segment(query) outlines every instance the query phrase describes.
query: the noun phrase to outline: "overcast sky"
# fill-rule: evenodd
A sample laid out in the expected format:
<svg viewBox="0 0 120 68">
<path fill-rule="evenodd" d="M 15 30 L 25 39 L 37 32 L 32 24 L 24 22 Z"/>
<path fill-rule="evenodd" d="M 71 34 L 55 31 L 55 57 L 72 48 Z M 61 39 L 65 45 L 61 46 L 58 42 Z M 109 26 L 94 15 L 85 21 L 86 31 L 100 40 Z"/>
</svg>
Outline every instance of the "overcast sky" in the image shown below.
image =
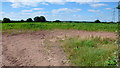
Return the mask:
<svg viewBox="0 0 120 68">
<path fill-rule="evenodd" d="M 4 18 L 5 17 L 9 18 L 13 20 L 18 20 L 30 18 L 34 18 L 36 16 L 45 16 L 47 20 L 54 20 L 71 21 L 93 21 L 97 19 L 101 20 L 102 21 L 113 21 L 113 10 L 116 6 L 117 8 L 118 2 L 120 0 L 83 0 L 85 1 L 81 0 L 34 0 L 34 3 L 33 0 L 5 0 L 1 2 L 0 5 L 2 5 L 0 12 L 0 16 L 2 13 L 2 17 L 0 17 L 0 19 Z M 116 17 L 115 19 L 117 20 L 117 9 L 114 10 L 116 11 L 115 14 L 116 14 L 115 17 Z"/>
</svg>

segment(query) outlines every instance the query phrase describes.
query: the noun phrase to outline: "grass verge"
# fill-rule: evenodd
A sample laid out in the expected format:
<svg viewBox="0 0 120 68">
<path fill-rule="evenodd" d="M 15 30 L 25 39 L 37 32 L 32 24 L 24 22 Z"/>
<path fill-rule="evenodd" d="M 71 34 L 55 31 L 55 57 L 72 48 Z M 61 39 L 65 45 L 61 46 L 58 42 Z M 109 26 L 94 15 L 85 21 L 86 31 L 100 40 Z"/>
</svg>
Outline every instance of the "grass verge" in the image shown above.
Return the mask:
<svg viewBox="0 0 120 68">
<path fill-rule="evenodd" d="M 115 40 L 107 38 L 93 37 L 95 38 L 91 37 L 93 38 L 82 39 L 76 38 L 70 38 L 63 41 L 61 42 L 63 42 L 62 46 L 65 52 L 68 56 L 68 57 L 70 60 L 70 61 L 73 65 L 80 66 L 103 66 L 116 65 L 116 62 L 114 58 L 116 57 L 115 51 L 116 53 L 117 49 L 117 45 L 115 44 Z"/>
</svg>

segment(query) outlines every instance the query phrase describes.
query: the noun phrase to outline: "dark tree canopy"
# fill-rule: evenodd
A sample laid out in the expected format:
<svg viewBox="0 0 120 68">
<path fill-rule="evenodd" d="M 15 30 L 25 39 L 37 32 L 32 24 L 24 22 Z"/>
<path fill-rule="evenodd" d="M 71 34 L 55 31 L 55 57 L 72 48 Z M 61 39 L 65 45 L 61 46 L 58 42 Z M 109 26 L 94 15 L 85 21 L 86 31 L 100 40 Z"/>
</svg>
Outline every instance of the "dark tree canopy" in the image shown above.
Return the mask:
<svg viewBox="0 0 120 68">
<path fill-rule="evenodd" d="M 119 7 L 115 7 L 118 9 L 120 9 L 120 5 L 117 6 Z"/>
<path fill-rule="evenodd" d="M 29 22 L 33 22 L 32 18 L 29 18 L 25 21 Z"/>
<path fill-rule="evenodd" d="M 2 20 L 3 23 L 7 23 L 11 22 L 9 18 L 3 18 L 3 22 Z"/>
<path fill-rule="evenodd" d="M 22 22 L 24 22 L 23 18 L 21 21 Z"/>
<path fill-rule="evenodd" d="M 44 16 L 39 16 L 41 17 L 38 16 L 34 18 L 34 21 L 37 22 L 46 22 L 46 20 Z"/>
<path fill-rule="evenodd" d="M 40 16 L 41 22 L 46 22 L 46 20 L 44 16 Z"/>
<path fill-rule="evenodd" d="M 34 18 L 35 23 L 36 22 L 40 22 L 40 17 L 38 16 Z"/>
<path fill-rule="evenodd" d="M 102 23 L 98 20 L 95 20 L 95 23 Z"/>
<path fill-rule="evenodd" d="M 62 22 L 60 20 L 56 20 L 53 22 Z"/>
</svg>

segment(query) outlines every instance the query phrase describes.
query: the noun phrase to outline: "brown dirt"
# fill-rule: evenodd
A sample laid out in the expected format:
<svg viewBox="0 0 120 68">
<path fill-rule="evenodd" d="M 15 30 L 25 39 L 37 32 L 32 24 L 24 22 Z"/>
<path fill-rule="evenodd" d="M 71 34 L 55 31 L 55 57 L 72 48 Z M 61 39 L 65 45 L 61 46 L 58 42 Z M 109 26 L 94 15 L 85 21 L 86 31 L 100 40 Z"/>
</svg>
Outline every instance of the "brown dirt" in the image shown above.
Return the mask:
<svg viewBox="0 0 120 68">
<path fill-rule="evenodd" d="M 79 37 L 84 38 L 92 36 L 98 36 L 106 38 L 111 38 L 116 39 L 116 37 L 117 37 L 115 33 L 107 32 L 91 32 L 87 31 L 73 30 L 47 30 L 43 31 L 39 31 L 30 33 L 25 33 L 14 35 L 8 35 L 4 34 L 2 37 L 3 54 L 3 65 L 8 66 L 66 66 L 70 65 L 69 60 L 67 59 L 65 54 L 61 47 L 59 46 L 60 44 L 59 40 L 63 40 L 67 37 Z"/>
</svg>

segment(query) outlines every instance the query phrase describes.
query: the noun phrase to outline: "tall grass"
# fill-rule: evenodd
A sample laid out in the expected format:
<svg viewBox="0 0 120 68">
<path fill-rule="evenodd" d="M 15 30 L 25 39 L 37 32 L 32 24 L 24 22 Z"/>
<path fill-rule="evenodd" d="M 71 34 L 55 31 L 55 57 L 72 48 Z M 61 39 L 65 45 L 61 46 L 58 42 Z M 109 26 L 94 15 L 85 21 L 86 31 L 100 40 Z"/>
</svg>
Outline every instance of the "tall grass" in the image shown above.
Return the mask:
<svg viewBox="0 0 120 68">
<path fill-rule="evenodd" d="M 71 38 L 67 39 L 64 41 L 63 42 L 62 46 L 65 52 L 68 56 L 68 57 L 70 60 L 70 61 L 73 65 L 82 66 L 108 66 L 110 64 L 109 60 L 112 60 L 114 56 L 114 59 L 116 55 L 113 53 L 117 51 L 117 45 L 114 44 L 115 40 L 107 38 L 102 38 L 96 37 L 94 38 L 81 39 L 75 38 Z M 114 64 L 117 62 L 113 63 Z"/>
<path fill-rule="evenodd" d="M 9 30 L 44 30 L 59 29 L 75 29 L 80 30 L 95 31 L 102 31 L 113 32 L 117 30 L 117 25 L 115 24 L 110 24 L 96 23 L 47 23 L 49 22 L 43 23 L 34 23 L 36 22 L 31 23 L 33 22 L 29 23 L 25 22 L 27 23 L 2 23 L 2 26 L 3 32 Z"/>
</svg>

